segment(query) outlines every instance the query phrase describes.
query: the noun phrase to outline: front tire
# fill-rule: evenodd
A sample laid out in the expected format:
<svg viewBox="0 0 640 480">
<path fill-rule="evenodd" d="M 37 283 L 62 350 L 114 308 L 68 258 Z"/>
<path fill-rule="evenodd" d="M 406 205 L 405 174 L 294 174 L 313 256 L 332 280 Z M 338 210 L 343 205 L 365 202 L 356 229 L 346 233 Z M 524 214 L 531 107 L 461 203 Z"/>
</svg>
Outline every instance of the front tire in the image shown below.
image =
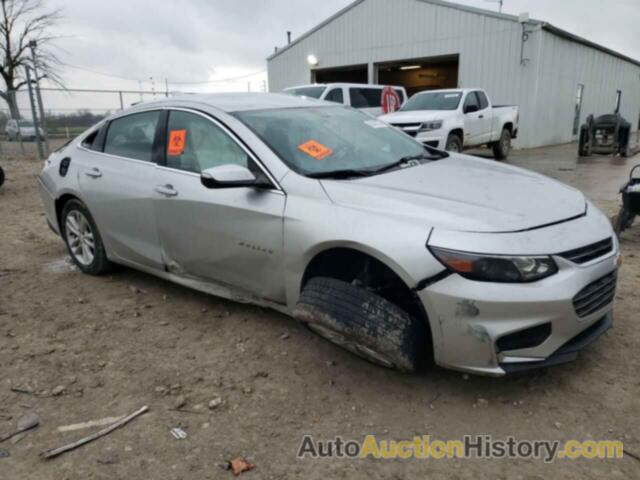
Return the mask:
<svg viewBox="0 0 640 480">
<path fill-rule="evenodd" d="M 398 306 L 368 290 L 343 281 L 324 277 L 315 277 L 308 281 L 302 292 L 293 316 L 305 323 L 311 330 L 335 344 L 375 364 L 408 372 L 414 371 L 420 366 L 425 353 L 429 351 L 427 326 L 421 320 L 414 318 Z"/>
<path fill-rule="evenodd" d="M 496 159 L 502 160 L 507 159 L 509 154 L 511 150 L 511 134 L 509 130 L 505 128 L 503 130 L 499 141 L 493 144 L 493 152 Z"/>
<path fill-rule="evenodd" d="M 450 134 L 447 139 L 445 150 L 456 153 L 461 153 L 463 150 L 463 146 L 461 138 L 457 135 L 454 134 Z"/>
<path fill-rule="evenodd" d="M 113 265 L 107 258 L 105 249 L 98 229 L 88 209 L 81 201 L 73 199 L 67 202 L 64 206 L 61 217 L 61 232 L 69 253 L 75 265 L 84 273 L 92 275 L 101 275 L 110 271 Z"/>
</svg>

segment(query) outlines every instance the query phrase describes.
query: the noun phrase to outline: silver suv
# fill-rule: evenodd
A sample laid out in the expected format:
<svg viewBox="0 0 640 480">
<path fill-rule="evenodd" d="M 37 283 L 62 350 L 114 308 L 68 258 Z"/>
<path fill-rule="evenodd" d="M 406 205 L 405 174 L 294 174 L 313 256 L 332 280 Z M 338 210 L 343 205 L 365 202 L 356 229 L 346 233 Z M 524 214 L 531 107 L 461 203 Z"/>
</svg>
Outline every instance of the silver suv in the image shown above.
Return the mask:
<svg viewBox="0 0 640 480">
<path fill-rule="evenodd" d="M 432 149 L 364 113 L 331 103 L 285 95 L 257 94 L 198 95 L 146 103 L 113 115 L 49 157 L 39 178 L 46 215 L 53 230 L 62 236 L 75 263 L 86 274 L 102 274 L 118 263 L 212 294 L 271 307 L 300 319 L 325 338 L 377 364 L 410 372 L 431 358 L 441 366 L 494 376 L 568 361 L 611 326 L 619 248 L 608 219 L 577 190 L 540 175 L 500 163 Z"/>
</svg>

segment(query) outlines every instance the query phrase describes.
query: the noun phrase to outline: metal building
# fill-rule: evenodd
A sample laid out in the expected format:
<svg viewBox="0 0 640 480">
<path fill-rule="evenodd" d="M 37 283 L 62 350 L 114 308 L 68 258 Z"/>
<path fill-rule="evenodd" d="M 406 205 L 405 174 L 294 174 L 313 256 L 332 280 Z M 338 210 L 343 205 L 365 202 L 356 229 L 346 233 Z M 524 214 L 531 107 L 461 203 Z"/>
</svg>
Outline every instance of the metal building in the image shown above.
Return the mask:
<svg viewBox="0 0 640 480">
<path fill-rule="evenodd" d="M 577 138 L 578 126 L 588 114 L 612 113 L 619 102 L 621 114 L 637 128 L 640 123 L 640 62 L 541 21 L 492 12 L 439 0 L 357 0 L 293 42 L 277 51 L 268 58 L 269 91 L 276 92 L 290 86 L 312 83 L 345 82 L 404 85 L 410 94 L 427 89 L 455 87 L 485 88 L 495 104 L 517 104 L 520 108 L 520 132 L 516 147 L 525 148 L 569 142 Z M 309 55 L 314 55 L 318 63 L 312 67 L 308 62 Z"/>
</svg>

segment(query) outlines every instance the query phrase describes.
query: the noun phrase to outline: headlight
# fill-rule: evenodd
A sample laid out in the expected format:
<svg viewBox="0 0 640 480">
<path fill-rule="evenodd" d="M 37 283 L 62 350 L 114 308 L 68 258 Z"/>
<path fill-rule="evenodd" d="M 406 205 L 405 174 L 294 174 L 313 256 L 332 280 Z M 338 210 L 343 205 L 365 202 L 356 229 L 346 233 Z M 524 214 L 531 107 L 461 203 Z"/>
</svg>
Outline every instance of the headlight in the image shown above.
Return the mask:
<svg viewBox="0 0 640 480">
<path fill-rule="evenodd" d="M 421 125 L 419 131 L 422 132 L 437 130 L 441 129 L 443 124 L 443 120 L 438 120 L 436 121 L 426 122 Z"/>
<path fill-rule="evenodd" d="M 428 247 L 438 260 L 451 270 L 466 278 L 478 281 L 506 283 L 521 283 L 537 281 L 557 273 L 558 269 L 556 264 L 552 258 L 547 256 L 495 256 L 460 252 L 456 251 L 433 247 Z"/>
</svg>

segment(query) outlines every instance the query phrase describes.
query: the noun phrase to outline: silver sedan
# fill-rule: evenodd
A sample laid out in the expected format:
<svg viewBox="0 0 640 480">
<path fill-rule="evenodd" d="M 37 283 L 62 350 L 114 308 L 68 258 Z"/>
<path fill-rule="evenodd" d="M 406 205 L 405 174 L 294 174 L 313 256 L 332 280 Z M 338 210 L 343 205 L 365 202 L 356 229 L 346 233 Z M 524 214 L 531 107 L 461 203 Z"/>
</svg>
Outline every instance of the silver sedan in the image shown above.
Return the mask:
<svg viewBox="0 0 640 480">
<path fill-rule="evenodd" d="M 333 104 L 283 95 L 261 94 L 221 94 L 183 97 L 146 103 L 115 114 L 50 156 L 38 180 L 50 228 L 62 237 L 76 266 L 85 273 L 100 275 L 119 263 L 214 295 L 275 308 L 300 320 L 327 339 L 377 364 L 411 372 L 430 359 L 444 367 L 497 376 L 568 361 L 611 326 L 619 248 L 608 219 L 579 191 L 535 173 L 496 162 L 435 150 L 360 112 Z"/>
</svg>

